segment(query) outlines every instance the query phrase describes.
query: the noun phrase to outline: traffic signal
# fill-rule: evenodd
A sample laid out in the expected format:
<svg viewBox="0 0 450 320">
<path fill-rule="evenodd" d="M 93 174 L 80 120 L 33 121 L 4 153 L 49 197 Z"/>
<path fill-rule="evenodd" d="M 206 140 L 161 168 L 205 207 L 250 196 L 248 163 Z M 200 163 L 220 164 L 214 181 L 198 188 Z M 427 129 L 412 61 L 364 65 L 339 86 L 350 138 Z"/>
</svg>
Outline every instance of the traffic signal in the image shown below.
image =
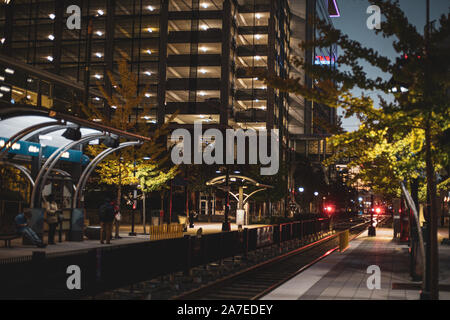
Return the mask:
<svg viewBox="0 0 450 320">
<path fill-rule="evenodd" d="M 325 213 L 328 215 L 330 215 L 334 213 L 334 206 L 330 205 L 325 205 L 324 208 Z"/>
</svg>

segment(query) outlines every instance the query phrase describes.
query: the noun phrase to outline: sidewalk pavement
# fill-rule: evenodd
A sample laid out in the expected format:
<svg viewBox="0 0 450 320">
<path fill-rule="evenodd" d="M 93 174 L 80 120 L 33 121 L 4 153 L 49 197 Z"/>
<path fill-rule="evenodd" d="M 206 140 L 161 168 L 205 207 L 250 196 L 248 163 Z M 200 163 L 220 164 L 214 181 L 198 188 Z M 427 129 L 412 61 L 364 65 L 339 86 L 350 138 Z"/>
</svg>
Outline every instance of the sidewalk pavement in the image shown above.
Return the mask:
<svg viewBox="0 0 450 320">
<path fill-rule="evenodd" d="M 420 286 L 420 282 L 412 283 L 409 273 L 409 249 L 407 244 L 399 244 L 393 237 L 393 229 L 378 228 L 376 237 L 368 237 L 367 231 L 351 242 L 349 248 L 342 253 L 335 252 L 293 278 L 262 298 L 262 300 L 345 300 L 415 300 L 420 298 L 420 290 L 411 290 L 411 285 L 415 284 Z M 450 285 L 450 246 L 439 246 L 440 260 L 440 284 Z M 379 266 L 381 273 L 381 289 L 368 290 L 367 282 L 372 273 L 367 273 L 367 268 L 372 265 Z M 440 300 L 450 300 L 450 292 L 440 291 Z M 393 285 L 397 287 L 400 283 L 403 289 L 393 289 Z"/>
</svg>

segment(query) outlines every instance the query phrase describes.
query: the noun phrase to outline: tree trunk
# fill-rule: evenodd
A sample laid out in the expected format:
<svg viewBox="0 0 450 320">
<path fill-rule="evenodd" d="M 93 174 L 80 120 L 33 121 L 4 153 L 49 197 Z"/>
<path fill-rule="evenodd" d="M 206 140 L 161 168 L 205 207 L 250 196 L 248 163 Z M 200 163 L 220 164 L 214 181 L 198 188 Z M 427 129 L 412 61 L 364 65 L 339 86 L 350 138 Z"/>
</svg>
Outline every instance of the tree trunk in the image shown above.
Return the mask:
<svg viewBox="0 0 450 320">
<path fill-rule="evenodd" d="M 143 233 L 146 234 L 146 194 L 147 193 L 143 192 L 143 215 L 142 219 L 143 223 Z"/>
<path fill-rule="evenodd" d="M 122 163 L 119 157 L 119 174 L 118 185 L 118 189 L 116 203 L 119 209 L 119 213 L 120 212 L 121 204 L 121 193 L 122 185 L 121 181 L 122 177 L 121 170 Z"/>
<path fill-rule="evenodd" d="M 430 124 L 428 123 L 425 130 L 426 148 L 426 164 L 427 186 L 428 201 L 427 205 L 429 214 L 428 237 L 430 251 L 429 254 L 430 259 L 429 264 L 429 270 L 427 270 L 429 282 L 428 287 L 430 291 L 430 298 L 434 300 L 439 299 L 438 278 L 439 274 L 438 257 L 437 223 L 436 189 L 435 173 L 433 163 L 431 151 L 431 131 Z"/>
</svg>

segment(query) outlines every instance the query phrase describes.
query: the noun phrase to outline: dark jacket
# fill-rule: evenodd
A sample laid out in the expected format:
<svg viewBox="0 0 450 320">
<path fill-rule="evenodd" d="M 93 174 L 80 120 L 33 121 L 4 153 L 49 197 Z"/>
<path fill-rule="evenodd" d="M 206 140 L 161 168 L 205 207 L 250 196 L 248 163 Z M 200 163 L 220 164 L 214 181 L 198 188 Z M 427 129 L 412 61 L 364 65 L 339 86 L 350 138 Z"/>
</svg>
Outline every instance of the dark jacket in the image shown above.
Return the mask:
<svg viewBox="0 0 450 320">
<path fill-rule="evenodd" d="M 108 223 L 109 222 L 113 222 L 114 218 L 114 208 L 109 202 L 105 202 L 107 203 L 102 204 L 99 209 L 99 218 L 100 222 L 104 222 Z"/>
</svg>

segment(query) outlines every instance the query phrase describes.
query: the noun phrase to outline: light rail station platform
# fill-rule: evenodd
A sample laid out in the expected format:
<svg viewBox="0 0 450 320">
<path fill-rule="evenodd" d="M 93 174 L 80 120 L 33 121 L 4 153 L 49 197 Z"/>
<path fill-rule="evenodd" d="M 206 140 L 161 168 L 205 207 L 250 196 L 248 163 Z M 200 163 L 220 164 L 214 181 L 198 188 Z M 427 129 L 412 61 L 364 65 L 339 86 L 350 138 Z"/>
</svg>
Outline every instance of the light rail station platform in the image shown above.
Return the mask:
<svg viewBox="0 0 450 320">
<path fill-rule="evenodd" d="M 33 251 L 43 251 L 47 254 L 60 253 L 66 253 L 108 246 L 116 246 L 149 241 L 158 241 L 156 240 L 149 240 L 149 234 L 143 234 L 143 229 L 142 225 L 136 226 L 135 229 L 137 236 L 128 236 L 131 229 L 131 225 L 121 225 L 120 232 L 121 239 L 112 239 L 110 245 L 104 244 L 100 244 L 99 240 L 86 240 L 79 242 L 70 242 L 68 241 L 58 242 L 58 231 L 55 236 L 56 245 L 49 245 L 45 248 L 38 248 L 32 245 L 23 245 L 21 238 L 15 239 L 11 241 L 11 248 L 4 247 L 3 241 L 0 242 L 0 263 L 4 259 L 23 257 L 27 256 L 31 256 Z M 182 235 L 189 235 L 193 236 L 197 234 L 198 230 L 202 227 L 202 234 L 220 233 L 223 225 L 219 223 L 198 222 L 194 224 L 194 228 L 190 228 Z M 265 225 L 251 225 L 243 226 L 246 228 L 257 228 Z M 234 231 L 238 230 L 238 226 L 231 222 L 231 230 Z M 44 235 L 44 242 L 47 243 L 47 237 Z M 148 225 L 146 231 L 148 233 L 149 231 Z"/>
<path fill-rule="evenodd" d="M 403 300 L 418 300 L 420 296 L 420 288 L 421 282 L 412 282 L 409 272 L 409 249 L 407 244 L 401 244 L 393 238 L 393 229 L 377 228 L 376 237 L 368 237 L 367 230 L 351 242 L 347 250 L 341 253 L 336 251 L 326 257 L 291 279 L 262 298 L 262 300 Z M 440 284 L 447 288 L 450 287 L 450 246 L 440 245 L 439 250 Z M 379 266 L 381 273 L 380 289 L 370 290 L 367 285 L 367 280 L 374 273 L 367 273 L 368 267 L 373 265 Z M 441 290 L 439 299 L 450 300 L 450 292 Z"/>
</svg>

